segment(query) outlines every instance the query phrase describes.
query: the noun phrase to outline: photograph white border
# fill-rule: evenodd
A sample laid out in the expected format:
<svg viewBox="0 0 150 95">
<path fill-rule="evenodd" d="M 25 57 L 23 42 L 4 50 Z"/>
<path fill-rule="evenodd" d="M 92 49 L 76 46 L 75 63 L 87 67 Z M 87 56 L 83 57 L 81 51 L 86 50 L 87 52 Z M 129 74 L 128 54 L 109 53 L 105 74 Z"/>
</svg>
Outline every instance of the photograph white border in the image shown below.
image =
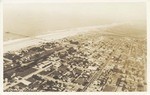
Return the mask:
<svg viewBox="0 0 150 95">
<path fill-rule="evenodd" d="M 150 73 L 149 75 L 150 69 L 150 58 L 149 60 L 150 54 L 150 49 L 149 51 L 150 47 L 150 0 L 27 0 L 24 2 L 21 0 L 0 0 L 0 64 L 1 62 L 0 67 L 0 75 L 1 73 L 0 80 L 0 95 L 71 95 L 69 94 L 76 95 L 150 95 Z M 72 2 L 70 3 L 75 2 L 145 2 L 147 6 L 147 92 L 3 92 L 3 3 L 14 3 L 12 2 L 23 3 L 30 3 L 35 2 L 39 3 L 46 2 L 50 3 L 51 2 L 58 2 L 56 3 L 69 2 L 67 3 Z"/>
</svg>

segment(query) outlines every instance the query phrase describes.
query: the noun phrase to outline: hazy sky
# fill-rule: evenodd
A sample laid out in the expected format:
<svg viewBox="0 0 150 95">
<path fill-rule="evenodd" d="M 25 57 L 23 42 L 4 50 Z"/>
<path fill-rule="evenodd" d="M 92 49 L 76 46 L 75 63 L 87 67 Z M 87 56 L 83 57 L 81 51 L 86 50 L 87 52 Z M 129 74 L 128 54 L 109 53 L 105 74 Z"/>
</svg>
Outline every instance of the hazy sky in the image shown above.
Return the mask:
<svg viewBox="0 0 150 95">
<path fill-rule="evenodd" d="M 8 32 L 6 31 L 13 32 L 31 34 L 36 34 L 40 32 L 46 32 L 52 30 L 63 29 L 79 27 L 88 26 L 92 26 L 96 25 L 107 24 L 115 22 L 124 22 L 128 21 L 133 22 L 142 22 L 146 20 L 146 4 L 144 3 L 137 3 L 133 2 L 127 3 L 116 3 L 118 2 L 112 3 L 108 2 L 102 3 L 103 2 L 95 3 L 97 2 L 93 3 L 10 3 L 4 4 L 4 32 Z"/>
</svg>

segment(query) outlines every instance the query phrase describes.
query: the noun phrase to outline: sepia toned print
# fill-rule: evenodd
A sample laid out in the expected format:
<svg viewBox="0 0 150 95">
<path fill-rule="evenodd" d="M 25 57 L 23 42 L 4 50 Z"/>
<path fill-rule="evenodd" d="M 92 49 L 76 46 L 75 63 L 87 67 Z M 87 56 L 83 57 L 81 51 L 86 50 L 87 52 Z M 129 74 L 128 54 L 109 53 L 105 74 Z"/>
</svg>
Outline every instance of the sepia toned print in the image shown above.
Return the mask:
<svg viewBox="0 0 150 95">
<path fill-rule="evenodd" d="M 4 72 L 3 83 L 5 92 L 75 92 L 142 92 L 147 91 L 147 64 L 146 59 L 147 51 L 146 22 L 145 3 L 110 3 L 71 3 L 69 6 L 69 3 L 35 4 L 4 4 L 4 43 L 3 64 Z"/>
</svg>

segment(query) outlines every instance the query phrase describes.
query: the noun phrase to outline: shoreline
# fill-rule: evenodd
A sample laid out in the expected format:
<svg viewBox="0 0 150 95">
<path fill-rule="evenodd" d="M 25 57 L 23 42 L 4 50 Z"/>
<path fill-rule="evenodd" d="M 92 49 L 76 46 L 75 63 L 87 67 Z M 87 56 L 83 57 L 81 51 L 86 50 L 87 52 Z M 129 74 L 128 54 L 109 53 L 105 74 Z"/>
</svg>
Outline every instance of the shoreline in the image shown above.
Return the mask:
<svg viewBox="0 0 150 95">
<path fill-rule="evenodd" d="M 117 26 L 115 25 L 120 25 L 120 23 L 111 23 L 113 24 L 105 25 L 96 26 L 86 27 L 72 29 L 60 30 L 56 30 L 55 33 L 44 34 L 32 37 L 23 38 L 19 39 L 12 40 L 3 42 L 3 46 L 4 48 L 3 53 L 5 53 L 9 51 L 13 51 L 21 49 L 32 45 L 36 45 L 42 42 L 47 41 L 52 41 L 60 39 L 71 36 L 74 36 L 79 34 L 83 34 L 87 32 L 93 31 L 99 29 L 104 29 L 110 27 Z M 103 31 L 102 32 L 103 34 Z"/>
</svg>

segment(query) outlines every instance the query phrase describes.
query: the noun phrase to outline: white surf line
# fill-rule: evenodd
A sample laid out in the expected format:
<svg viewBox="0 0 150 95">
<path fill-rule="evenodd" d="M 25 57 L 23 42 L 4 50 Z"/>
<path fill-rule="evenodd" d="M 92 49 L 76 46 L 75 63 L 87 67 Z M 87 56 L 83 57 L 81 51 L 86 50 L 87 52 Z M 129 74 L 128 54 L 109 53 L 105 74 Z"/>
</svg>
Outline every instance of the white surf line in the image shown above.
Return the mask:
<svg viewBox="0 0 150 95">
<path fill-rule="evenodd" d="M 63 30 L 59 30 L 55 31 L 55 33 L 46 34 L 33 37 L 19 39 L 15 40 L 9 41 L 4 42 L 4 51 L 3 51 L 4 53 L 10 51 L 18 50 L 22 48 L 24 48 L 30 46 L 39 44 L 40 42 L 49 41 L 60 39 L 70 36 L 72 36 L 82 33 L 80 34 L 87 32 L 89 32 L 93 30 L 97 30 L 98 27 L 100 29 L 112 27 L 118 25 L 120 25 L 120 23 L 112 23 L 114 24 L 104 25 L 96 26 L 84 27 L 72 29 Z"/>
</svg>

